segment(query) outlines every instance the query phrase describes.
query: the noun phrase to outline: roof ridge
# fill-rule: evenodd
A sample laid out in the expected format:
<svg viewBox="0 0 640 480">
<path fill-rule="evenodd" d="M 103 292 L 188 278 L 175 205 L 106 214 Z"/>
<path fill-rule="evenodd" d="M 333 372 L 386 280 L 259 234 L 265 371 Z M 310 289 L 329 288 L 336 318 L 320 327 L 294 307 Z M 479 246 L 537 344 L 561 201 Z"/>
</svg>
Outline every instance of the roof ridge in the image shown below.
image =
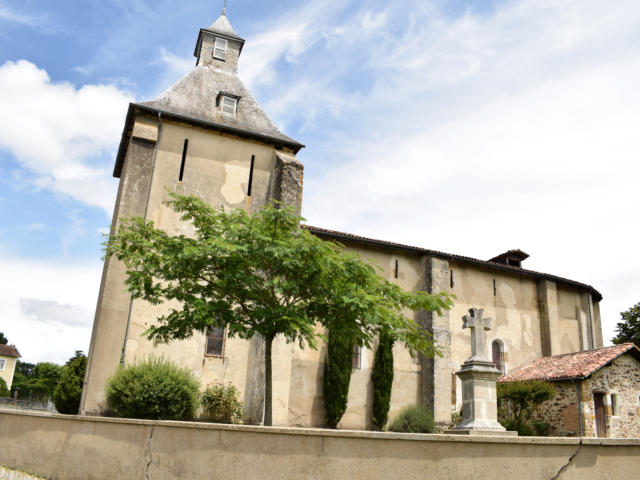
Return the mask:
<svg viewBox="0 0 640 480">
<path fill-rule="evenodd" d="M 555 275 L 514 266 L 506 265 L 457 254 L 453 254 L 445 252 L 394 242 L 367 237 L 360 235 L 323 228 L 305 224 L 300 226 L 311 231 L 315 231 L 336 237 L 342 237 L 383 247 L 395 247 L 429 255 L 439 256 L 444 258 L 483 265 L 489 268 L 494 269 L 538 277 L 542 277 L 554 281 L 589 290 L 596 301 L 601 301 L 602 295 L 593 286 L 563 277 Z"/>
</svg>

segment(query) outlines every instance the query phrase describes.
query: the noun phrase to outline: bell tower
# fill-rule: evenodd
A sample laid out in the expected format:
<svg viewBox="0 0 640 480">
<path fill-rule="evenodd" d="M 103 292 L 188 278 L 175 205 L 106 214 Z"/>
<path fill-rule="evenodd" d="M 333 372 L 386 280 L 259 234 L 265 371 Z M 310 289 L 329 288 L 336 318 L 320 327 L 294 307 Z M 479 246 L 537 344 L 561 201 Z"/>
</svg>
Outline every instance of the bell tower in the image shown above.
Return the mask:
<svg viewBox="0 0 640 480">
<path fill-rule="evenodd" d="M 197 195 L 215 207 L 241 208 L 251 213 L 256 211 L 272 198 L 301 209 L 303 166 L 294 156 L 304 146 L 278 130 L 238 77 L 238 61 L 245 42 L 233 29 L 224 12 L 210 27 L 200 29 L 195 48 L 196 65 L 189 73 L 154 100 L 129 105 L 113 175 L 120 180 L 111 229 L 117 229 L 121 218 L 137 216 L 150 220 L 170 234 L 188 233 L 190 226 L 183 223 L 163 202 L 168 199 L 167 190 Z M 100 413 L 105 407 L 105 383 L 120 365 L 152 355 L 162 355 L 206 377 L 207 373 L 227 381 L 225 366 L 203 358 L 204 338 L 199 337 L 156 347 L 141 334 L 169 307 L 151 305 L 132 298 L 125 286 L 125 267 L 113 257 L 105 260 L 94 322 L 81 404 L 81 413 Z"/>
</svg>

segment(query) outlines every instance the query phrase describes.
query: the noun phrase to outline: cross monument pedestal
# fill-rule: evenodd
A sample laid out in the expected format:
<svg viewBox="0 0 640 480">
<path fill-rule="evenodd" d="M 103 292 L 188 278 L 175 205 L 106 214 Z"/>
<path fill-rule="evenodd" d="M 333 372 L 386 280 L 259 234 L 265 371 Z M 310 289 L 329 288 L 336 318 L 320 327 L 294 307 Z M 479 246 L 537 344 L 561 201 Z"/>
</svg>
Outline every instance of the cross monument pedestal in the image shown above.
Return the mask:
<svg viewBox="0 0 640 480">
<path fill-rule="evenodd" d="M 487 331 L 491 330 L 492 318 L 483 318 L 483 309 L 471 308 L 469 314 L 463 317 L 463 328 L 471 329 L 471 343 L 472 355 L 464 363 L 461 368 L 456 374 L 462 382 L 462 422 L 453 430 L 447 433 L 474 435 L 517 435 L 517 432 L 507 431 L 497 420 L 497 406 L 496 381 L 502 374 L 489 359 L 487 351 Z"/>
</svg>

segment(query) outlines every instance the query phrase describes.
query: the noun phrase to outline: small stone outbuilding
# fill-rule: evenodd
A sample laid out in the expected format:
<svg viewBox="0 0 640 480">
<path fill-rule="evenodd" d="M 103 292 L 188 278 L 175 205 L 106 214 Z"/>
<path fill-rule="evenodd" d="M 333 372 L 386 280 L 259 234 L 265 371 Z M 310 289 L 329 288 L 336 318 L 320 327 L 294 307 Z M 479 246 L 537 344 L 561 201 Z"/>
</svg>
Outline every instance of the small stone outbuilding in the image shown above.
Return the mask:
<svg viewBox="0 0 640 480">
<path fill-rule="evenodd" d="M 624 438 L 640 438 L 640 350 L 632 342 L 624 344 L 569 354 L 542 357 L 500 378 L 499 382 L 535 380 L 551 381 L 558 393 L 555 398 L 543 403 L 536 411 L 534 419 L 551 423 L 551 436 L 574 436 Z"/>
</svg>

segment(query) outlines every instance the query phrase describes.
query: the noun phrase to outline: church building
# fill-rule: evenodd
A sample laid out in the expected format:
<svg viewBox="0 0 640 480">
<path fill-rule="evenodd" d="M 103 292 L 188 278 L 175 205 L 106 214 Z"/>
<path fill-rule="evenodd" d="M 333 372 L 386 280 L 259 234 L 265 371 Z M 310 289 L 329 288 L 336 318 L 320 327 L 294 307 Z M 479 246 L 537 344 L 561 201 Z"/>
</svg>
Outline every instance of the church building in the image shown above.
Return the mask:
<svg viewBox="0 0 640 480">
<path fill-rule="evenodd" d="M 151 221 L 170 234 L 189 234 L 192 228 L 167 206 L 168 191 L 197 195 L 215 207 L 241 208 L 254 213 L 272 198 L 301 209 L 304 167 L 296 156 L 304 146 L 278 130 L 238 77 L 238 64 L 245 41 L 235 32 L 224 13 L 212 25 L 199 31 L 194 52 L 196 67 L 154 101 L 130 103 L 113 173 L 120 180 L 111 229 L 117 229 L 121 218 L 139 216 Z M 415 319 L 432 333 L 445 356 L 433 358 L 412 358 L 401 344 L 394 345 L 395 370 L 390 413 L 391 419 L 406 405 L 419 404 L 432 410 L 436 422 L 444 425 L 461 406 L 461 389 L 455 373 L 470 355 L 469 329 L 463 331 L 461 318 L 472 307 L 482 308 L 495 322 L 487 346 L 498 369 L 506 373 L 537 358 L 595 349 L 603 346 L 599 307 L 601 296 L 593 287 L 576 281 L 522 268 L 528 254 L 514 249 L 486 261 L 307 225 L 303 227 L 322 239 L 335 240 L 381 267 L 383 277 L 407 290 L 455 293 L 455 307 L 440 316 L 426 312 L 415 313 Z M 155 346 L 141 334 L 166 310 L 180 305 L 154 305 L 132 298 L 125 285 L 125 267 L 114 258 L 106 258 L 94 322 L 81 405 L 82 414 L 99 414 L 105 410 L 105 383 L 120 365 L 139 361 L 151 355 L 162 356 L 190 369 L 200 380 L 202 388 L 211 383 L 231 383 L 240 390 L 246 422 L 261 423 L 264 400 L 263 342 L 256 336 L 250 341 L 227 337 L 225 329 L 216 328 L 183 341 Z M 273 425 L 323 427 L 322 377 L 327 348 L 305 349 L 276 337 L 273 346 Z M 359 429 L 371 428 L 372 387 L 371 374 L 374 350 L 355 348 L 353 358 L 353 369 L 347 410 L 339 427 Z"/>
</svg>

